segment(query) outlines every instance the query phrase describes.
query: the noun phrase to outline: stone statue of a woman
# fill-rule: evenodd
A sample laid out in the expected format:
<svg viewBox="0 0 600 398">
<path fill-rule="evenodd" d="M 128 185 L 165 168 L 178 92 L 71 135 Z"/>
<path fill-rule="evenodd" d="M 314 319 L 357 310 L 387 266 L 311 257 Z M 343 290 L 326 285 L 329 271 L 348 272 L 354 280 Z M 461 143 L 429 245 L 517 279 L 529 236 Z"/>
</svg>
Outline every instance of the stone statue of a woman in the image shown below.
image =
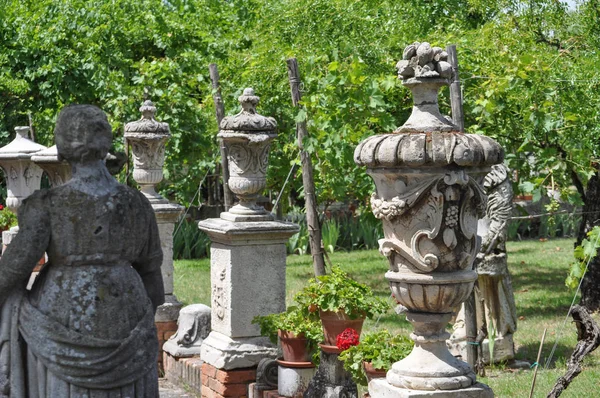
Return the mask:
<svg viewBox="0 0 600 398">
<path fill-rule="evenodd" d="M 87 397 L 96 396 L 149 398 L 158 397 L 157 357 L 158 347 L 154 318 L 155 308 L 163 302 L 163 285 L 160 269 L 162 254 L 155 217 L 150 204 L 140 192 L 120 184 L 110 175 L 103 162 L 112 141 L 111 128 L 104 113 L 95 106 L 77 105 L 64 108 L 59 114 L 55 131 L 55 137 L 59 156 L 71 163 L 73 176 L 64 186 L 38 191 L 25 200 L 19 211 L 19 233 L 7 248 L 0 261 L 0 397 L 23 398 Z M 35 265 L 45 251 L 49 260 L 29 291 L 25 287 Z"/>
</svg>

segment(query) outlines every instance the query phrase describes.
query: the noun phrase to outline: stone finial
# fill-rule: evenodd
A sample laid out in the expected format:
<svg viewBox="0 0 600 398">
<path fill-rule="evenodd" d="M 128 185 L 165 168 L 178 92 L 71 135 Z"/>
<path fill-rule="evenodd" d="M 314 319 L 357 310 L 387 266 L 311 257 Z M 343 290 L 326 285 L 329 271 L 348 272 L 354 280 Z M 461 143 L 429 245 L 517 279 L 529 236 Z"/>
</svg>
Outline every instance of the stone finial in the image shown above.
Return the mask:
<svg viewBox="0 0 600 398">
<path fill-rule="evenodd" d="M 226 117 L 220 122 L 220 131 L 266 132 L 265 133 L 276 131 L 277 123 L 274 118 L 262 116 L 256 112 L 256 107 L 261 97 L 256 96 L 252 88 L 246 88 L 238 99 L 242 108 L 241 112 L 233 116 Z"/>
<path fill-rule="evenodd" d="M 422 43 L 416 42 L 405 48 L 402 59 L 397 63 L 396 67 L 398 71 L 399 78 L 406 80 L 412 78 L 437 78 L 450 79 L 452 72 L 451 64 L 447 62 L 448 56 L 447 52 L 439 47 L 431 47 L 430 43 L 424 42 Z"/>
<path fill-rule="evenodd" d="M 170 136 L 169 124 L 162 122 L 158 122 L 155 118 L 156 108 L 151 100 L 145 100 L 139 110 L 142 114 L 142 118 L 137 121 L 127 123 L 125 127 L 125 134 L 139 133 L 144 134 L 162 134 Z"/>
</svg>

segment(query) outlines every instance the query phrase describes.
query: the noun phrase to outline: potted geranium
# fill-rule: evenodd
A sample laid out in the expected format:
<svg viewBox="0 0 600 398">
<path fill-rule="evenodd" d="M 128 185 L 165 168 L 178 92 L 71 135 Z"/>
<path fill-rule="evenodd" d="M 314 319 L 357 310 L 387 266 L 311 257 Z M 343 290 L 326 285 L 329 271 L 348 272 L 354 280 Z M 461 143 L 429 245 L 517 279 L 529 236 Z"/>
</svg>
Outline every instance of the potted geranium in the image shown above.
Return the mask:
<svg viewBox="0 0 600 398">
<path fill-rule="evenodd" d="M 351 375 L 353 379 L 357 384 L 366 385 L 373 378 L 385 377 L 387 371 L 391 368 L 392 364 L 407 356 L 411 351 L 414 343 L 411 339 L 402 334 L 391 334 L 386 328 L 379 331 L 364 334 L 359 344 L 350 346 L 340 354 L 339 359 L 344 362 L 344 367 Z"/>
<path fill-rule="evenodd" d="M 1 205 L 0 206 L 0 231 L 5 231 L 9 229 L 13 226 L 17 226 L 17 217 L 12 211 L 5 207 Z"/>
<path fill-rule="evenodd" d="M 389 307 L 385 300 L 376 297 L 369 287 L 354 280 L 339 267 L 332 267 L 331 273 L 311 279 L 306 287 L 296 295 L 295 299 L 299 306 L 311 313 L 314 318 L 319 317 L 323 325 L 324 339 L 324 344 L 335 348 L 337 336 L 348 328 L 355 329 L 360 336 L 364 319 L 373 317 L 377 314 L 385 312 Z"/>
<path fill-rule="evenodd" d="M 323 336 L 320 323 L 307 317 L 307 312 L 295 306 L 290 306 L 286 311 L 281 313 L 255 317 L 252 322 L 259 325 L 261 330 L 261 334 L 270 338 L 271 342 L 277 344 L 278 337 L 281 344 L 283 356 L 283 361 L 298 363 L 309 363 L 319 341 L 321 341 Z"/>
</svg>

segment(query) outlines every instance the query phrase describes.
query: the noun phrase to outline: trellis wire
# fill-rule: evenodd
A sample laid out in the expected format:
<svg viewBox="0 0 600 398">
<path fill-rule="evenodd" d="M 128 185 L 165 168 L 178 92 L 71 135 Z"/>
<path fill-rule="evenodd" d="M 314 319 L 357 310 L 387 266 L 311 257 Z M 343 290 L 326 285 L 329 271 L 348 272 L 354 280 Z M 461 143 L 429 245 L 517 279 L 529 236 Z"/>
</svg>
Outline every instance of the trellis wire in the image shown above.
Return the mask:
<svg viewBox="0 0 600 398">
<path fill-rule="evenodd" d="M 294 163 L 291 168 L 281 189 L 274 204 L 273 209 L 276 210 L 281 197 L 287 185 L 289 180 L 297 165 L 298 164 Z"/>
<path fill-rule="evenodd" d="M 208 175 L 210 171 L 210 169 L 209 169 L 204 176 L 200 182 L 199 185 L 198 189 L 190 202 L 192 204 L 200 192 L 203 184 Z M 182 224 L 185 220 L 191 206 L 187 207 L 185 212 L 178 225 L 173 235 L 174 236 L 176 235 Z"/>
</svg>

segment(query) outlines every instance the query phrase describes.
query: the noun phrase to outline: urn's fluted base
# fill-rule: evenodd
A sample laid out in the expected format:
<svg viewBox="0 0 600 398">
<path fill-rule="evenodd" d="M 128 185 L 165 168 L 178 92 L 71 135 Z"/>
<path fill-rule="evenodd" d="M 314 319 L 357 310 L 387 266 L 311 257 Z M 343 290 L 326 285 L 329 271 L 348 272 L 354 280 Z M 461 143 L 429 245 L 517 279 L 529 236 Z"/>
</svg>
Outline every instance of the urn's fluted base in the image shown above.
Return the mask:
<svg viewBox="0 0 600 398">
<path fill-rule="evenodd" d="M 469 387 L 457 390 L 446 390 L 424 391 L 407 389 L 396 387 L 391 385 L 384 379 L 374 379 L 369 384 L 368 388 L 371 398 L 415 398 L 419 397 L 450 398 L 494 398 L 493 392 L 486 384 L 477 383 Z"/>
<path fill-rule="evenodd" d="M 414 331 L 410 336 L 415 342 L 415 346 L 410 354 L 402 360 L 393 364 L 386 378 L 388 383 L 399 388 L 424 391 L 447 390 L 458 390 L 470 387 L 476 383 L 476 376 L 471 367 L 467 363 L 456 358 L 450 353 L 446 345 L 446 340 L 451 336 L 444 329 L 453 314 L 447 313 L 438 314 L 432 313 L 418 313 L 409 311 L 405 317 L 414 325 Z"/>
<path fill-rule="evenodd" d="M 273 215 L 265 210 L 264 207 L 257 205 L 255 201 L 246 201 L 241 198 L 239 203 L 234 206 L 227 212 L 223 212 L 220 214 L 220 218 L 227 221 L 238 222 L 270 221 L 274 220 Z"/>
</svg>

